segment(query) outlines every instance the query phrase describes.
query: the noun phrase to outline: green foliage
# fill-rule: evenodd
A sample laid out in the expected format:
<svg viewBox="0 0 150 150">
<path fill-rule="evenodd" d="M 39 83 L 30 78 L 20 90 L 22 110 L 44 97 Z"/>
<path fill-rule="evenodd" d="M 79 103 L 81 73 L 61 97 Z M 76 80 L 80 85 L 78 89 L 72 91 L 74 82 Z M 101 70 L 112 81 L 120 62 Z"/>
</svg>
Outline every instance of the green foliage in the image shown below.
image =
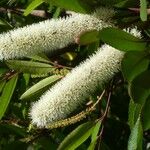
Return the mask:
<svg viewBox="0 0 150 150">
<path fill-rule="evenodd" d="M 140 16 L 142 21 L 147 21 L 147 4 L 146 0 L 140 0 Z"/>
<path fill-rule="evenodd" d="M 2 86 L 3 86 L 3 90 L 1 91 L 2 93 L 0 97 L 0 108 L 1 106 L 0 113 L 0 120 L 2 118 L 4 114 L 11 99 L 13 93 L 16 86 L 17 81 L 18 77 L 18 75 L 15 75 L 15 76 L 10 79 L 10 80 L 5 83 L 5 80 L 4 82 Z"/>
<path fill-rule="evenodd" d="M 126 52 L 131 51 L 143 51 L 147 49 L 146 44 L 147 46 L 146 42 L 126 32 L 116 28 L 108 27 L 110 28 L 105 28 L 98 32 L 99 31 L 92 30 L 94 31 L 89 31 L 85 33 L 81 34 L 80 38 L 78 40 L 77 38 L 77 43 L 81 44 L 82 45 L 91 44 L 89 43 L 98 42 L 96 41 L 101 40 L 106 43 L 115 48 Z"/>
<path fill-rule="evenodd" d="M 75 149 L 83 143 L 92 133 L 94 128 L 93 125 L 94 125 L 93 122 L 88 122 L 86 123 L 85 123 L 79 126 L 68 135 L 60 145 L 58 148 L 58 150 L 73 150 Z"/>
<path fill-rule="evenodd" d="M 66 3 L 66 0 L 52 0 L 52 2 L 53 4 L 62 8 L 68 9 L 74 11 L 82 13 L 90 13 L 92 8 L 91 7 L 91 6 L 87 4 L 88 0 L 81 0 L 83 1 L 77 0 L 68 0 Z"/>
<path fill-rule="evenodd" d="M 94 150 L 95 149 L 98 138 L 98 134 L 101 126 L 101 122 L 99 121 L 98 121 L 93 130 L 93 132 L 91 136 L 91 142 L 88 148 L 88 150 Z"/>
<path fill-rule="evenodd" d="M 148 98 L 145 103 L 143 108 L 142 117 L 143 128 L 144 130 L 148 130 L 150 127 L 150 118 L 149 120 L 150 108 L 149 110 L 150 106 L 150 98 Z"/>
<path fill-rule="evenodd" d="M 26 16 L 30 14 L 33 10 L 44 2 L 43 0 L 33 0 L 29 5 L 24 12 L 25 17 Z"/>
<path fill-rule="evenodd" d="M 99 32 L 96 30 L 92 30 L 94 31 L 89 31 L 81 34 L 79 38 L 79 40 L 78 38 L 76 42 L 81 45 L 84 45 L 91 44 L 91 43 L 99 41 Z"/>
<path fill-rule="evenodd" d="M 51 65 L 44 63 L 37 62 L 27 61 L 10 60 L 9 60 L 7 61 L 6 62 L 7 66 L 11 69 L 16 70 L 16 71 L 21 72 L 33 74 L 43 74 L 41 75 L 45 74 L 50 73 L 53 69 Z"/>
<path fill-rule="evenodd" d="M 21 99 L 25 99 L 33 96 L 39 92 L 41 91 L 45 91 L 44 90 L 45 87 L 46 89 L 52 84 L 61 78 L 61 76 L 59 75 L 55 75 L 48 77 L 40 81 L 36 84 L 34 85 L 30 88 L 24 93 L 23 94 L 20 98 Z"/>
<path fill-rule="evenodd" d="M 146 70 L 147 70 L 149 63 L 149 59 L 147 58 L 148 54 L 144 52 L 129 52 L 127 53 L 126 53 L 124 58 L 122 62 L 122 72 L 124 76 L 125 79 L 129 82 L 130 82 L 139 74 Z"/>
<path fill-rule="evenodd" d="M 109 27 L 99 31 L 93 30 L 81 33 L 75 40 L 76 45 L 70 45 L 61 52 L 55 54 L 44 53 L 16 60 L 1 60 L 0 65 L 0 149 L 5 150 L 27 149 L 44 150 L 50 149 L 55 150 L 59 149 L 62 150 L 92 150 L 100 148 L 102 150 L 147 150 L 149 145 L 150 137 L 150 75 L 150 41 L 150 28 L 148 24 L 150 20 L 147 10 L 150 6 L 150 2 L 145 0 L 93 0 L 91 1 L 85 0 L 13 0 L 8 1 L 2 0 L 0 3 L 0 33 L 26 25 L 52 18 L 67 17 L 69 10 L 86 14 L 90 14 L 97 8 L 102 6 L 107 7 L 115 7 L 116 15 L 113 17 L 116 27 Z M 55 129 L 39 129 L 31 124 L 31 120 L 29 116 L 29 111 L 33 101 L 38 99 L 42 94 L 68 73 L 68 72 L 96 50 L 104 43 L 125 52 L 124 58 L 121 65 L 121 72 L 115 76 L 112 82 L 105 87 L 106 93 L 96 106 L 94 111 L 90 111 L 87 118 L 72 125 Z M 74 112 L 71 115 L 78 119 L 78 114 L 82 113 L 82 109 L 89 108 L 97 99 L 100 94 L 98 88 L 96 93 L 89 97 L 90 102 L 80 107 Z M 131 28 L 136 25 L 142 36 L 141 39 L 134 36 L 122 30 L 126 28 Z M 108 103 L 108 95 L 111 95 L 110 99 L 110 103 Z M 127 8 L 138 8 L 136 11 Z"/>
<path fill-rule="evenodd" d="M 107 28 L 100 31 L 100 39 L 104 42 L 116 48 L 117 49 L 127 52 L 128 51 L 142 51 L 146 49 L 146 43 L 140 39 L 139 39 L 136 37 L 119 29 L 113 28 Z"/>
<path fill-rule="evenodd" d="M 142 136 L 143 132 L 141 123 L 140 118 L 141 117 L 139 117 L 136 122 L 131 132 L 131 134 L 129 138 L 128 146 L 128 150 L 142 150 Z"/>
<path fill-rule="evenodd" d="M 146 100 L 150 94 L 150 80 L 149 75 L 150 77 L 150 71 L 148 70 L 149 71 L 145 71 L 140 74 L 134 78 L 129 87 L 129 93 L 132 98 L 135 102 L 140 104 L 144 104 Z"/>
</svg>

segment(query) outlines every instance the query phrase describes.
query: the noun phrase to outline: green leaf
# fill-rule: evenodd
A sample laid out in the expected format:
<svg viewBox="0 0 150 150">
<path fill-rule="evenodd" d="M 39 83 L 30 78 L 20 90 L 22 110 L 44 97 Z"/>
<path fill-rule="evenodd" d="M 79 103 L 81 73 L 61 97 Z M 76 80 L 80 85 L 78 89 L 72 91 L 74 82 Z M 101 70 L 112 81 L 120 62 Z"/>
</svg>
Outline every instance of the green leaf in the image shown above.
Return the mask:
<svg viewBox="0 0 150 150">
<path fill-rule="evenodd" d="M 59 7 L 57 7 L 55 13 L 53 14 L 53 18 L 58 18 L 61 12 L 61 8 Z"/>
<path fill-rule="evenodd" d="M 101 126 L 101 122 L 99 121 L 98 121 L 93 130 L 93 134 L 92 132 L 90 147 L 89 145 L 88 150 L 94 150 L 96 145 L 97 140 L 99 131 Z"/>
<path fill-rule="evenodd" d="M 79 126 L 68 135 L 59 146 L 58 149 L 59 150 L 73 150 L 77 148 L 79 146 L 91 135 L 93 131 L 93 127 L 94 123 L 92 122 L 88 122 L 86 123 L 85 123 Z"/>
<path fill-rule="evenodd" d="M 136 122 L 132 130 L 131 131 L 131 132 L 128 143 L 128 150 L 142 150 L 142 146 L 143 132 L 141 123 L 140 118 L 141 117 L 139 117 Z"/>
<path fill-rule="evenodd" d="M 83 33 L 78 37 L 80 38 L 77 38 L 76 42 L 78 43 L 76 44 L 85 45 L 89 44 L 99 41 L 99 32 L 96 30 L 91 30 L 93 31 L 88 31 L 84 33 Z"/>
<path fill-rule="evenodd" d="M 110 28 L 105 28 L 99 32 L 100 34 L 100 39 L 104 42 L 115 48 L 126 52 L 129 51 L 141 51 L 146 50 L 146 42 L 145 42 L 142 40 L 124 31 L 123 31 L 120 29 L 113 28 L 109 27 Z"/>
<path fill-rule="evenodd" d="M 51 72 L 53 68 L 52 67 L 51 65 L 44 63 L 37 62 L 27 61 L 12 60 L 8 60 L 7 62 L 6 60 L 6 63 L 10 69 L 12 69 L 20 72 L 34 74 L 45 74 Z"/>
<path fill-rule="evenodd" d="M 14 27 L 13 26 L 5 20 L 2 18 L 0 18 L 0 26 L 6 26 L 10 29 Z"/>
<path fill-rule="evenodd" d="M 128 123 L 130 127 L 131 130 L 134 126 L 134 125 L 136 122 L 140 114 L 142 109 L 142 105 L 135 103 L 134 102 L 131 98 L 129 105 L 128 121 Z"/>
<path fill-rule="evenodd" d="M 30 79 L 30 74 L 27 74 L 25 73 L 24 72 L 23 77 L 25 81 L 25 86 L 27 87 L 29 83 Z"/>
<path fill-rule="evenodd" d="M 0 98 L 0 120 L 2 118 L 5 112 L 10 101 L 12 96 L 15 89 L 18 78 L 18 75 L 16 75 L 12 78 L 6 83 L 4 88 L 3 89 L 2 94 Z"/>
<path fill-rule="evenodd" d="M 4 86 L 5 86 L 6 82 L 6 80 L 1 80 L 0 83 L 0 95 L 2 91 Z"/>
<path fill-rule="evenodd" d="M 27 135 L 25 129 L 19 126 L 11 124 L 0 124 L 0 133 L 4 133 L 9 134 L 11 133 L 19 136 L 24 137 Z"/>
<path fill-rule="evenodd" d="M 30 14 L 33 10 L 44 2 L 44 0 L 33 0 L 28 6 L 25 10 L 23 15 L 26 16 Z"/>
<path fill-rule="evenodd" d="M 142 21 L 147 21 L 147 4 L 146 0 L 140 0 L 140 17 Z"/>
<path fill-rule="evenodd" d="M 115 7 L 119 7 L 120 8 L 125 7 L 125 6 L 128 1 L 129 0 L 126 0 L 122 1 L 114 5 Z"/>
<path fill-rule="evenodd" d="M 49 63 L 51 61 L 49 59 L 45 54 L 41 53 L 40 54 L 32 56 L 26 56 L 29 58 L 35 61 L 44 62 L 45 63 Z"/>
<path fill-rule="evenodd" d="M 147 57 L 147 54 L 143 52 L 130 52 L 126 53 L 122 62 L 122 72 L 125 79 L 129 82 L 131 82 L 133 79 L 134 78 L 139 74 L 146 70 L 148 67 L 149 63 L 149 59 L 145 58 Z"/>
<path fill-rule="evenodd" d="M 143 108 L 142 115 L 142 119 L 143 129 L 146 130 L 150 129 L 150 115 L 149 117 L 150 113 L 150 96 L 146 101 L 144 107 Z"/>
<path fill-rule="evenodd" d="M 78 55 L 74 52 L 67 52 L 63 54 L 62 53 L 61 57 L 69 61 L 73 61 L 76 57 Z"/>
<path fill-rule="evenodd" d="M 134 100 L 135 103 L 138 103 L 143 105 L 150 94 L 150 70 L 149 70 L 142 72 L 142 73 L 135 77 L 129 86 L 129 93 L 130 97 Z"/>
<path fill-rule="evenodd" d="M 90 5 L 87 4 L 88 0 L 83 0 L 85 1 L 81 0 L 83 1 L 79 0 L 66 0 L 68 1 L 64 0 L 52 0 L 53 4 L 62 8 L 66 8 L 65 9 L 74 11 L 82 13 L 90 13 L 91 12 L 91 8 Z"/>
<path fill-rule="evenodd" d="M 133 1 L 129 0 L 122 0 L 120 1 L 121 0 L 117 1 L 117 3 L 113 6 L 117 7 L 122 8 L 130 8 L 134 7 L 135 9 L 135 7 L 139 7 L 139 4 L 137 0 L 131 0 Z"/>
<path fill-rule="evenodd" d="M 53 75 L 53 76 L 48 77 L 40 81 L 36 84 L 34 85 L 30 88 L 22 95 L 20 99 L 25 99 L 30 97 L 34 95 L 40 91 L 44 89 L 44 88 L 49 86 L 61 78 L 62 76 L 57 75 Z"/>
<path fill-rule="evenodd" d="M 8 71 L 8 69 L 4 68 L 0 68 L 0 76 Z"/>
</svg>

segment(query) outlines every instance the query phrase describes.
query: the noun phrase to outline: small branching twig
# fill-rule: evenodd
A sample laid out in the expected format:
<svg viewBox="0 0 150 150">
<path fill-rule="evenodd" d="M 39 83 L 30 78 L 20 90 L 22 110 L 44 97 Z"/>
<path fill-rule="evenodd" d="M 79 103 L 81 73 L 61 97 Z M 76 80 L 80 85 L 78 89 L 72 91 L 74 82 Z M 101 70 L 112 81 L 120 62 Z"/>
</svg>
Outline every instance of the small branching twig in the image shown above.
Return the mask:
<svg viewBox="0 0 150 150">
<path fill-rule="evenodd" d="M 75 123 L 85 118 L 86 118 L 87 115 L 91 113 L 91 112 L 95 110 L 96 105 L 100 102 L 105 93 L 105 91 L 104 89 L 102 93 L 96 102 L 90 107 L 88 108 L 84 111 L 83 111 L 76 115 L 69 118 L 63 120 L 57 121 L 49 125 L 48 128 L 51 129 L 61 127 L 67 126 Z"/>
<path fill-rule="evenodd" d="M 98 146 L 98 150 L 100 150 L 101 144 L 102 135 L 104 130 L 104 123 L 107 117 L 108 111 L 109 113 L 110 100 L 112 93 L 113 86 L 113 82 L 112 82 L 109 89 L 109 93 L 108 94 L 106 107 L 103 115 L 101 115 L 103 116 L 99 118 L 99 122 L 100 121 L 102 125 L 99 135 L 97 139 L 99 139 Z"/>
</svg>

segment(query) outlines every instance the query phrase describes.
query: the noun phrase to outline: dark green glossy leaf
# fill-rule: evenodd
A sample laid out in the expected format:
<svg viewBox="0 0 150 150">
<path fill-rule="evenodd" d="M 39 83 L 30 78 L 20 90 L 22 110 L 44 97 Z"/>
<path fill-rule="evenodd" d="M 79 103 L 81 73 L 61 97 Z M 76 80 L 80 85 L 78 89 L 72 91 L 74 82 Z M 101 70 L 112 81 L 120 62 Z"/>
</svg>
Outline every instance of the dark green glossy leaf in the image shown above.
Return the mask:
<svg viewBox="0 0 150 150">
<path fill-rule="evenodd" d="M 122 62 L 122 71 L 125 79 L 129 82 L 131 82 L 133 79 L 134 78 L 139 74 L 147 69 L 149 64 L 149 59 L 147 59 L 147 54 L 143 52 L 129 52 L 127 53 L 126 53 L 124 58 Z"/>
<path fill-rule="evenodd" d="M 53 4 L 62 8 L 64 8 L 68 10 L 71 10 L 82 13 L 90 13 L 91 12 L 91 8 L 90 5 L 87 4 L 88 1 L 86 0 L 82 1 L 84 0 L 80 1 L 82 0 L 66 0 L 68 1 L 64 0 L 52 0 Z"/>
<path fill-rule="evenodd" d="M 150 96 L 146 101 L 144 107 L 143 106 L 142 117 L 143 129 L 146 130 L 150 129 Z"/>
<path fill-rule="evenodd" d="M 10 101 L 16 86 L 17 81 L 18 77 L 18 75 L 16 75 L 12 78 L 6 83 L 4 88 L 3 89 L 0 99 L 0 120 L 2 118 L 5 112 Z"/>
<path fill-rule="evenodd" d="M 135 103 L 144 104 L 146 99 L 147 99 L 150 94 L 150 71 L 148 70 L 149 71 L 145 71 L 140 74 L 134 78 L 129 87 L 129 94 L 134 101 Z"/>
<path fill-rule="evenodd" d="M 48 77 L 40 81 L 31 87 L 22 95 L 20 99 L 25 99 L 30 97 L 34 95 L 40 91 L 44 89 L 44 88 L 49 86 L 61 78 L 63 76 L 58 75 L 55 75 Z"/>
<path fill-rule="evenodd" d="M 27 61 L 12 60 L 8 60 L 7 62 L 6 60 L 6 63 L 10 69 L 13 69 L 20 72 L 34 74 L 45 74 L 51 72 L 53 68 L 52 67 L 51 65 L 44 63 L 37 62 Z"/>
<path fill-rule="evenodd" d="M 126 32 L 119 29 L 113 28 L 109 27 L 111 28 L 106 28 L 100 31 L 100 39 L 104 42 L 115 48 L 126 52 L 129 51 L 141 51 L 146 50 L 146 43 L 142 40 Z"/>
<path fill-rule="evenodd" d="M 94 123 L 92 122 L 88 122 L 86 123 L 85 123 L 79 126 L 68 135 L 63 141 L 58 148 L 58 150 L 73 150 L 77 148 L 79 146 L 91 135 L 93 131 L 93 127 Z"/>
<path fill-rule="evenodd" d="M 139 117 L 136 122 L 132 130 L 131 131 L 131 132 L 128 143 L 128 150 L 142 150 L 142 143 L 143 135 L 143 131 L 140 119 L 140 117 Z"/>
</svg>

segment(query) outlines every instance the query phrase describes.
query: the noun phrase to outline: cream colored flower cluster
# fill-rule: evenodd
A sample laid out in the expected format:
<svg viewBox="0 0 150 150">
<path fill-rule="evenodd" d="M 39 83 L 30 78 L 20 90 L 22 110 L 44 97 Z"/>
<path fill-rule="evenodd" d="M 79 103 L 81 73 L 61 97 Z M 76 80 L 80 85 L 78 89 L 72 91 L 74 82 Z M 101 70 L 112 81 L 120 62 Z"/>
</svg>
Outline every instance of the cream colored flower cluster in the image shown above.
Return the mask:
<svg viewBox="0 0 150 150">
<path fill-rule="evenodd" d="M 108 82 L 120 69 L 121 62 L 124 55 L 124 52 L 119 51 L 107 45 L 103 45 L 95 54 L 75 68 L 65 77 L 61 81 L 56 84 L 49 90 L 36 102 L 32 106 L 30 110 L 30 116 L 32 120 L 32 123 L 40 127 L 47 127 L 53 122 L 58 121 L 65 118 L 78 107 L 82 105 L 89 96 L 94 93 L 97 87 L 101 86 Z M 95 11 L 92 15 L 89 15 L 74 13 L 69 17 L 60 19 L 53 19 L 42 22 L 21 28 L 16 29 L 0 35 L 0 60 L 19 58 L 43 52 L 52 52 L 55 50 L 65 47 L 69 44 L 74 43 L 75 39 L 83 32 L 95 29 L 98 30 L 109 26 L 113 26 L 112 18 L 115 13 L 113 9 L 101 8 Z M 139 37 L 140 33 L 135 29 L 129 31 L 129 28 L 127 31 L 134 35 Z"/>
<path fill-rule="evenodd" d="M 104 12 L 108 12 L 108 9 L 104 8 L 100 8 L 94 12 L 92 15 L 80 14 L 75 13 L 71 16 L 66 18 L 58 19 L 53 19 L 44 21 L 39 23 L 26 26 L 22 28 L 15 29 L 6 33 L 0 34 L 0 60 L 12 59 L 17 58 L 21 58 L 25 56 L 29 56 L 35 54 L 37 54 L 43 52 L 52 52 L 55 50 L 65 47 L 69 44 L 74 43 L 76 37 L 82 32 L 95 29 L 98 30 L 111 25 L 111 20 L 110 18 L 114 15 L 114 11 L 110 9 L 109 8 L 109 12 L 106 18 L 106 13 Z"/>
<path fill-rule="evenodd" d="M 38 126 L 39 127 L 47 127 L 52 123 L 60 120 L 65 118 L 72 112 L 84 103 L 86 99 L 88 99 L 89 96 L 94 93 L 97 88 L 103 85 L 113 78 L 114 75 L 119 71 L 121 66 L 121 62 L 124 56 L 124 52 L 117 50 L 114 48 L 108 45 L 103 45 L 95 54 L 75 68 L 65 77 L 59 82 L 56 84 L 48 91 L 31 107 L 30 114 L 32 121 L 32 123 Z M 135 28 L 131 29 L 126 29 L 127 32 L 137 37 L 141 37 L 141 35 L 139 31 Z"/>
<path fill-rule="evenodd" d="M 104 83 L 108 82 L 114 75 L 114 74 L 118 72 L 120 68 L 120 64 L 124 53 L 113 48 L 107 45 L 105 45 L 100 49 L 98 50 L 96 54 L 95 54 L 75 68 L 64 78 L 43 95 L 32 107 L 30 113 L 30 115 L 32 119 L 32 123 L 37 125 L 39 127 L 47 127 L 51 122 L 60 120 L 61 119 L 65 118 L 73 111 L 78 107 L 82 105 L 89 96 L 94 93 L 97 88 L 98 87 L 104 85 Z"/>
</svg>

